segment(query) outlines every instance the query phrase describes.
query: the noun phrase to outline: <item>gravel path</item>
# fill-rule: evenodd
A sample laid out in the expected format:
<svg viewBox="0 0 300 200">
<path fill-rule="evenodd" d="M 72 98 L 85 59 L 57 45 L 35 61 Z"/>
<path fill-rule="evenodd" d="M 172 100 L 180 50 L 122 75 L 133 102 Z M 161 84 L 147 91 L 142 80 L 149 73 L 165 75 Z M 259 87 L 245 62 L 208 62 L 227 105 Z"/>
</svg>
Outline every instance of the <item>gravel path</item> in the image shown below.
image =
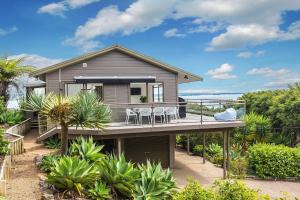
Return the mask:
<svg viewBox="0 0 300 200">
<path fill-rule="evenodd" d="M 174 175 L 177 183 L 180 188 L 184 187 L 187 183 L 187 178 L 192 177 L 200 182 L 200 184 L 204 186 L 208 186 L 212 185 L 215 180 L 222 178 L 222 168 L 217 167 L 208 161 L 204 164 L 202 164 L 202 158 L 198 156 L 190 156 L 185 153 L 187 152 L 179 151 L 175 151 L 175 167 L 173 170 Z M 273 198 L 279 198 L 282 192 L 287 192 L 291 197 L 295 197 L 300 198 L 300 182 L 276 181 L 268 181 L 260 180 L 246 179 L 245 182 L 248 186 L 254 189 L 260 189 L 261 193 L 268 194 Z"/>
<path fill-rule="evenodd" d="M 41 200 L 41 195 L 39 187 L 39 171 L 36 166 L 34 160 L 37 155 L 42 155 L 47 154 L 53 151 L 45 148 L 45 147 L 35 142 L 37 135 L 37 130 L 32 130 L 25 136 L 24 141 L 24 145 L 25 149 L 27 149 L 26 153 L 20 155 L 14 156 L 12 166 L 11 176 L 7 183 L 7 194 L 6 198 L 9 200 Z"/>
</svg>

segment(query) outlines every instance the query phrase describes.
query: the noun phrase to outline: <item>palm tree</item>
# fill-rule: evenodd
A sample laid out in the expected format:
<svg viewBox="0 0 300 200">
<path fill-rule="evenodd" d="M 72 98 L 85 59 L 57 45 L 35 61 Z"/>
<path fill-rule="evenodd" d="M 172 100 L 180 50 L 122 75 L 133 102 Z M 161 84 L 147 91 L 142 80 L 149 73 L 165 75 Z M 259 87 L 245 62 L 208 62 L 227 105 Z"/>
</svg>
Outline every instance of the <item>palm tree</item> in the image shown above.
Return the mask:
<svg viewBox="0 0 300 200">
<path fill-rule="evenodd" d="M 4 97 L 4 101 L 6 104 L 9 99 L 8 88 L 11 84 L 17 87 L 16 80 L 16 78 L 22 75 L 30 72 L 34 70 L 34 67 L 30 66 L 25 66 L 21 65 L 25 58 L 25 57 L 14 59 L 9 59 L 6 57 L 4 58 L 0 58 L 0 96 Z"/>
<path fill-rule="evenodd" d="M 111 114 L 109 108 L 101 102 L 100 102 L 95 93 L 87 92 L 83 92 L 74 97 L 65 97 L 51 93 L 46 96 L 36 93 L 32 93 L 29 97 L 26 103 L 26 110 L 29 111 L 37 112 L 41 115 L 45 116 L 52 121 L 60 125 L 61 129 L 61 150 L 62 156 L 66 154 L 68 150 L 68 133 L 69 127 L 93 128 L 97 128 L 101 131 L 105 129 L 106 124 L 110 121 Z"/>
</svg>

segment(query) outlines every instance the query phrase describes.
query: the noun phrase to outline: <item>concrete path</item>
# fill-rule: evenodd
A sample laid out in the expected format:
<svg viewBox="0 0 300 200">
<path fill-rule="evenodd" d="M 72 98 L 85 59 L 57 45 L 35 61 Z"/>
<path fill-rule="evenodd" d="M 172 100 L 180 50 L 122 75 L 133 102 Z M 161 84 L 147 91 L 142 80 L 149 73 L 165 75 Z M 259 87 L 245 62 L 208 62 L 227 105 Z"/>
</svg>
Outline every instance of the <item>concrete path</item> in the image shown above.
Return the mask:
<svg viewBox="0 0 300 200">
<path fill-rule="evenodd" d="M 198 156 L 187 155 L 187 153 L 182 151 L 175 151 L 175 168 L 173 169 L 173 173 L 176 179 L 177 183 L 180 188 L 184 187 L 187 183 L 187 178 L 192 177 L 200 182 L 201 185 L 206 186 L 211 186 L 216 179 L 221 179 L 223 175 L 222 168 L 217 167 L 207 161 L 204 165 L 202 162 L 202 158 Z M 292 197 L 296 197 L 300 198 L 300 182 L 275 181 L 268 181 L 248 179 L 244 181 L 248 186 L 254 189 L 260 189 L 261 193 L 268 194 L 273 198 L 279 198 L 282 192 L 286 192 Z"/>
<path fill-rule="evenodd" d="M 35 157 L 38 155 L 46 154 L 52 151 L 40 145 L 35 143 L 36 136 L 36 132 L 33 130 L 25 136 L 24 142 L 24 146 L 26 150 L 26 152 L 20 155 L 14 156 L 12 166 L 12 171 L 10 180 L 8 180 L 7 185 L 7 194 L 6 198 L 9 200 L 41 200 L 41 195 L 39 185 L 39 172 L 34 162 Z"/>
</svg>

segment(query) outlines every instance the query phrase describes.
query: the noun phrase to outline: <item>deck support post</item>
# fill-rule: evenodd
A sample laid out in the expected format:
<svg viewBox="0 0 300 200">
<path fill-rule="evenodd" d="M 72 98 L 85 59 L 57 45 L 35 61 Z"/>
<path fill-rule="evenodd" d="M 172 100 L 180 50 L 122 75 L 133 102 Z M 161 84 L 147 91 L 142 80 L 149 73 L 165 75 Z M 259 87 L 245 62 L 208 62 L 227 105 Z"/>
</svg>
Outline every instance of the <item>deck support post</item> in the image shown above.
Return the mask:
<svg viewBox="0 0 300 200">
<path fill-rule="evenodd" d="M 190 134 L 187 134 L 187 153 L 189 156 L 190 152 Z"/>
<path fill-rule="evenodd" d="M 227 139 L 227 132 L 225 131 L 222 132 L 223 136 L 223 179 L 226 179 L 227 177 L 227 168 L 226 163 L 227 165 L 227 159 L 226 161 L 227 155 L 226 157 L 227 150 L 226 145 L 227 147 L 227 141 L 226 143 Z"/>
<path fill-rule="evenodd" d="M 227 169 L 227 177 L 230 169 L 230 135 L 231 131 L 229 130 L 227 130 L 227 139 L 226 137 L 227 145 L 226 143 L 227 149 L 227 161 L 226 165 Z"/>
<path fill-rule="evenodd" d="M 205 155 L 206 151 L 205 153 L 206 144 L 206 140 L 205 142 L 206 138 L 206 134 L 204 131 L 203 136 L 203 156 L 202 154 L 203 158 L 203 164 L 205 164 Z"/>
<path fill-rule="evenodd" d="M 119 157 L 121 155 L 123 150 L 122 149 L 122 138 L 117 138 L 117 153 Z"/>
</svg>

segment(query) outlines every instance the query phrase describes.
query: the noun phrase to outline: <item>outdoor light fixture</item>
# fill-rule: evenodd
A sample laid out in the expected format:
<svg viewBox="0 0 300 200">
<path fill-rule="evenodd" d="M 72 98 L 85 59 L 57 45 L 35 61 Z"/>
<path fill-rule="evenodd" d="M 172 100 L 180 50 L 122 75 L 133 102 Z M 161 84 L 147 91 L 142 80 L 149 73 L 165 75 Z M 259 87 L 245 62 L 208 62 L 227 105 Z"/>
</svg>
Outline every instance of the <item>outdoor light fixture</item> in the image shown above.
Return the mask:
<svg viewBox="0 0 300 200">
<path fill-rule="evenodd" d="M 87 63 L 83 63 L 82 66 L 84 68 L 88 67 L 87 66 Z"/>
</svg>

